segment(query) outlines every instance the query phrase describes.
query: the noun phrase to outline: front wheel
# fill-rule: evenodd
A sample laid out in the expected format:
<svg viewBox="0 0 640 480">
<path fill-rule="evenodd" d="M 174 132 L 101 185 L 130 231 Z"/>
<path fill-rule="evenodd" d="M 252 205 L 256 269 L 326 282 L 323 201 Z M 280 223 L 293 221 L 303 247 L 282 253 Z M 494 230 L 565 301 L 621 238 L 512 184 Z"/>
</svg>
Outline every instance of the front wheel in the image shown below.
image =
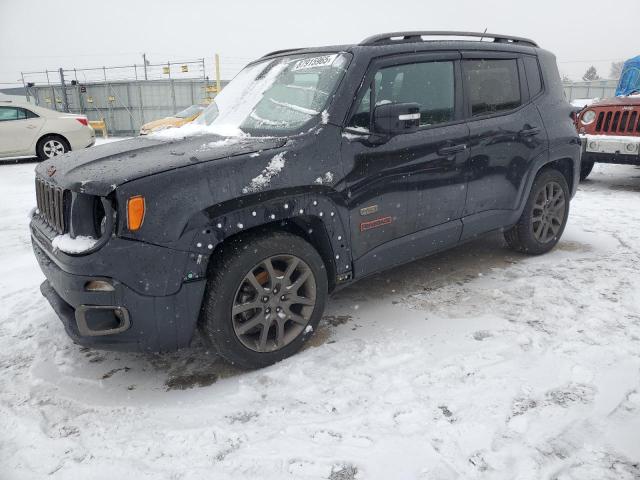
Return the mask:
<svg viewBox="0 0 640 480">
<path fill-rule="evenodd" d="M 517 224 L 505 232 L 504 236 L 510 247 L 517 251 L 530 254 L 541 254 L 550 251 L 558 242 L 564 230 L 568 219 L 570 196 L 566 179 L 562 173 L 554 169 L 547 169 L 539 173 L 534 182 L 528 199 L 522 214 Z"/>
<path fill-rule="evenodd" d="M 201 331 L 225 360 L 244 368 L 258 368 L 268 366 L 297 352 L 313 333 L 321 318 L 327 296 L 328 284 L 325 266 L 321 257 L 313 247 L 300 237 L 285 232 L 271 232 L 236 238 L 223 247 L 210 275 L 200 325 Z"/>
</svg>

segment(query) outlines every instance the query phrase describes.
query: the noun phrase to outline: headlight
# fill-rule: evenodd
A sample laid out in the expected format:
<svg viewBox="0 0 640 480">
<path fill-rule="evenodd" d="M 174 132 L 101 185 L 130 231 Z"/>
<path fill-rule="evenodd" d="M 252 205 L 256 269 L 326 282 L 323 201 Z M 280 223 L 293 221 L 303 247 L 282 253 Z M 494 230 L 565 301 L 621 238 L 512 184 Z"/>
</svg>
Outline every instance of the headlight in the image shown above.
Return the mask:
<svg viewBox="0 0 640 480">
<path fill-rule="evenodd" d="M 585 125 L 592 124 L 596 117 L 596 112 L 592 110 L 588 110 L 582 114 L 581 119 L 581 123 Z"/>
</svg>

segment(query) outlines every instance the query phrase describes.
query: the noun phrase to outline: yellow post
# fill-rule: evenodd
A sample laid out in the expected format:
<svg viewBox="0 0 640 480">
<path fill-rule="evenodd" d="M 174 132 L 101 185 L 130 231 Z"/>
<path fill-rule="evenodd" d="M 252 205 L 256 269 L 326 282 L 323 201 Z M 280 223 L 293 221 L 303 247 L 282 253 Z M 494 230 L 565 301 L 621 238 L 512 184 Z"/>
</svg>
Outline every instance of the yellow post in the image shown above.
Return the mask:
<svg viewBox="0 0 640 480">
<path fill-rule="evenodd" d="M 216 52 L 215 57 L 215 64 L 216 84 L 216 94 L 218 94 L 221 90 L 220 68 L 220 61 L 219 56 Z"/>
</svg>

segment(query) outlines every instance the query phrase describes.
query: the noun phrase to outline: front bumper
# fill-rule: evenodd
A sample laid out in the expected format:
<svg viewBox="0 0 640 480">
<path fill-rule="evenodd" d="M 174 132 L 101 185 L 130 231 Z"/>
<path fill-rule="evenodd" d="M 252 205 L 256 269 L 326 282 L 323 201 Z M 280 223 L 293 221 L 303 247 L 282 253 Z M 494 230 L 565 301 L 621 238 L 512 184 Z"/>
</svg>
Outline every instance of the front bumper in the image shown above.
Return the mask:
<svg viewBox="0 0 640 480">
<path fill-rule="evenodd" d="M 606 163 L 625 164 L 640 164 L 640 137 L 623 136 L 591 135 L 581 135 L 582 149 L 582 157 L 583 161 Z"/>
<path fill-rule="evenodd" d="M 99 271 L 99 266 L 107 263 L 123 270 L 123 277 L 131 277 L 130 269 L 136 269 L 141 263 L 157 264 L 161 261 L 167 262 L 164 269 L 157 271 L 150 267 L 147 271 L 138 270 L 137 274 L 142 280 L 149 275 L 170 275 L 178 273 L 171 268 L 172 263 L 167 257 L 173 251 L 179 265 L 181 256 L 187 253 L 162 248 L 162 256 L 138 242 L 128 242 L 127 248 L 129 252 L 123 255 L 123 247 L 106 245 L 100 250 L 84 257 L 74 257 L 75 262 L 70 262 L 65 254 L 53 253 L 32 224 L 32 242 L 34 253 L 46 279 L 41 286 L 41 291 L 61 320 L 68 335 L 77 343 L 84 346 L 110 350 L 133 351 L 172 351 L 189 345 L 195 330 L 206 283 L 205 277 L 186 282 L 181 279 L 176 291 L 171 280 L 163 283 L 171 293 L 164 295 L 156 287 L 151 289 L 153 294 L 146 294 L 121 281 L 111 272 Z M 87 291 L 87 283 L 96 280 L 106 281 L 112 285 L 113 291 Z M 133 257 L 138 257 L 137 264 L 130 263 Z"/>
</svg>

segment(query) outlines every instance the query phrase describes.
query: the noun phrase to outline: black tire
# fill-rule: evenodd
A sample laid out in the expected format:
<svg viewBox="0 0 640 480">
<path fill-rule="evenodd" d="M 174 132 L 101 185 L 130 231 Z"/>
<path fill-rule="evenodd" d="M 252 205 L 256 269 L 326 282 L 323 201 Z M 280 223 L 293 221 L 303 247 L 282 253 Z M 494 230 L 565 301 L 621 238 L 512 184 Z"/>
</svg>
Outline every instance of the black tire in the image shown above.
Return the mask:
<svg viewBox="0 0 640 480">
<path fill-rule="evenodd" d="M 583 160 L 581 163 L 580 178 L 581 183 L 583 181 L 589 176 L 592 171 L 594 167 L 594 162 L 592 161 L 587 161 Z"/>
<path fill-rule="evenodd" d="M 297 352 L 316 330 L 323 313 L 328 293 L 327 273 L 324 262 L 316 250 L 302 238 L 285 232 L 264 232 L 237 237 L 223 245 L 216 260 L 211 267 L 199 325 L 203 335 L 212 345 L 219 355 L 232 364 L 249 369 L 265 367 L 288 357 Z M 253 281 L 265 272 L 254 274 L 268 260 L 275 270 L 279 257 L 300 259 L 296 265 L 304 265 L 305 277 L 314 280 L 314 304 L 306 308 L 307 323 L 285 319 L 283 324 L 290 327 L 287 343 L 280 348 L 275 337 L 280 333 L 279 321 L 288 316 L 281 313 L 268 317 L 268 305 L 277 301 L 284 289 L 278 293 L 269 291 L 274 284 L 269 280 L 268 289 L 259 291 L 254 287 L 255 297 L 248 302 L 238 302 L 238 298 L 245 293 L 247 288 L 251 291 L 251 283 L 247 280 L 251 274 Z M 268 294 L 272 298 L 257 311 L 249 311 L 250 318 L 246 322 L 242 316 L 248 312 L 232 314 L 232 309 L 264 300 Z M 270 351 L 256 351 L 249 343 L 255 329 L 255 348 L 260 349 L 259 344 L 262 340 L 261 334 L 268 323 L 267 335 L 274 333 Z M 253 321 L 265 322 L 256 325 L 254 329 L 243 335 L 235 332 Z M 294 298 L 299 298 L 298 289 L 294 289 Z M 282 277 L 274 276 L 277 281 L 285 278 L 286 271 Z M 295 314 L 299 321 L 303 316 Z M 290 276 L 298 274 L 294 271 Z M 286 310 L 293 315 L 292 310 Z M 280 339 L 284 341 L 284 334 Z"/>
<path fill-rule="evenodd" d="M 63 136 L 51 134 L 53 135 L 46 135 L 39 140 L 36 146 L 36 153 L 38 158 L 42 161 L 47 160 L 54 157 L 54 156 L 61 155 L 71 150 L 69 143 Z"/>
<path fill-rule="evenodd" d="M 522 214 L 517 224 L 505 232 L 504 236 L 509 246 L 516 251 L 534 255 L 543 254 L 553 249 L 558 242 L 563 232 L 567 222 L 569 210 L 570 196 L 569 190 L 564 174 L 554 169 L 544 169 L 539 173 L 534 182 Z M 543 201 L 548 193 L 550 187 L 553 192 L 561 191 L 563 203 L 561 204 L 556 200 Z M 544 210 L 540 207 L 541 203 L 545 205 Z M 561 221 L 554 216 L 562 216 Z M 550 224 L 545 231 L 545 223 Z M 555 219 L 547 222 L 547 218 Z"/>
</svg>

